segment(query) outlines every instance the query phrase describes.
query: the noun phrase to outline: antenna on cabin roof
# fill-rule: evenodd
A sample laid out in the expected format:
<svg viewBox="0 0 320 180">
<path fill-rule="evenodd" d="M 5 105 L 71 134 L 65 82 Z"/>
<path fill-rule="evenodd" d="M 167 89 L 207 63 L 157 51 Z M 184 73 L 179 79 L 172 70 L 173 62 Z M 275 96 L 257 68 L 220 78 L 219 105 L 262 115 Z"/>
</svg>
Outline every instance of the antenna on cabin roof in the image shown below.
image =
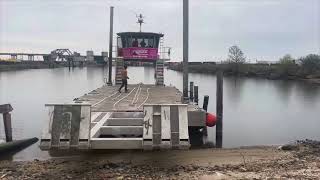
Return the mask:
<svg viewBox="0 0 320 180">
<path fill-rule="evenodd" d="M 141 14 L 135 16 L 138 18 L 137 24 L 138 23 L 140 26 L 140 33 L 141 31 L 141 27 L 144 22 L 144 16 Z"/>
</svg>

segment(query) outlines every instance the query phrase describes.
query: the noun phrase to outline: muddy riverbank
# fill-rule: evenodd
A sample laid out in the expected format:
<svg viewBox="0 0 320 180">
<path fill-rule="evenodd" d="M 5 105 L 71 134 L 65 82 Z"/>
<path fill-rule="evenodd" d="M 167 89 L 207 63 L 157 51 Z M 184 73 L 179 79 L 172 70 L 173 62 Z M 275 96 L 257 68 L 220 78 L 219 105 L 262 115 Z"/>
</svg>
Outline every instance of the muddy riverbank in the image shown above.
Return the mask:
<svg viewBox="0 0 320 180">
<path fill-rule="evenodd" d="M 28 162 L 18 162 L 4 161 L 0 162 L 0 178 L 7 179 L 256 179 L 276 178 L 311 179 L 316 179 L 320 177 L 320 144 L 301 143 L 296 146 L 285 149 L 290 151 L 279 150 L 277 147 L 250 147 L 234 149 L 208 149 L 181 151 L 155 152 L 117 152 L 106 154 L 85 155 L 68 158 L 61 158 L 42 161 L 36 160 Z"/>
</svg>

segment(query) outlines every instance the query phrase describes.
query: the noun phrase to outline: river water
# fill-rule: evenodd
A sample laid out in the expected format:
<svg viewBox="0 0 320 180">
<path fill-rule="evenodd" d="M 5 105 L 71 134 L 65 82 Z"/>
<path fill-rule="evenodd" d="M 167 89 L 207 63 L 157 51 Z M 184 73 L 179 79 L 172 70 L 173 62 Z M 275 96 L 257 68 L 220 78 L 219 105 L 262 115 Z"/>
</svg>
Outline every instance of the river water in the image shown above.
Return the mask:
<svg viewBox="0 0 320 180">
<path fill-rule="evenodd" d="M 273 145 L 285 143 L 298 139 L 320 139 L 320 86 L 294 81 L 274 81 L 262 79 L 224 77 L 224 115 L 223 129 L 224 131 L 223 142 L 224 147 L 233 147 L 259 145 Z M 34 137 L 40 137 L 42 128 L 44 126 L 43 121 L 46 117 L 46 112 L 44 106 L 47 103 L 67 103 L 80 96 L 103 85 L 107 73 L 107 69 L 95 67 L 88 67 L 86 68 L 77 68 L 69 70 L 68 68 L 27 70 L 4 72 L 0 72 L 0 104 L 11 103 L 14 109 L 12 114 L 14 139 Z M 203 96 L 208 94 L 210 97 L 208 111 L 215 113 L 216 76 L 204 74 L 189 74 L 189 80 L 199 86 L 199 103 L 202 104 Z M 128 67 L 129 84 L 139 83 L 154 84 L 154 69 L 150 67 Z M 37 143 L 12 157 L 16 160 L 44 159 L 48 158 L 48 154 L 40 150 Z M 182 91 L 182 73 L 170 70 L 165 70 L 165 84 L 175 86 Z M 210 142 L 215 140 L 215 128 L 210 128 L 208 132 Z M 2 118 L 0 116 L 0 139 L 4 137 Z"/>
</svg>

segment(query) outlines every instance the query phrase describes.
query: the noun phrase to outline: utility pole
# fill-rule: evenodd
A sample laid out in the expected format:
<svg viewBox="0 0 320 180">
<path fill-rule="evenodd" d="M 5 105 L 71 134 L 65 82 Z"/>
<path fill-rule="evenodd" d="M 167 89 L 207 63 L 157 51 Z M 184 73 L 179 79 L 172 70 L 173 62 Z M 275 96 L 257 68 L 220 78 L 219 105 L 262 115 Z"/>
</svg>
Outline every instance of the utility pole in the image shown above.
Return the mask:
<svg viewBox="0 0 320 180">
<path fill-rule="evenodd" d="M 109 51 L 108 72 L 109 70 L 108 80 L 107 84 L 111 86 L 112 84 L 112 55 L 113 51 L 112 53 L 113 45 L 113 12 L 114 8 L 112 5 L 110 8 L 110 23 L 109 40 Z"/>
<path fill-rule="evenodd" d="M 188 42 L 189 28 L 188 24 L 189 18 L 189 0 L 183 0 L 183 96 L 184 102 L 188 102 L 188 63 L 188 46 L 189 40 Z"/>
</svg>

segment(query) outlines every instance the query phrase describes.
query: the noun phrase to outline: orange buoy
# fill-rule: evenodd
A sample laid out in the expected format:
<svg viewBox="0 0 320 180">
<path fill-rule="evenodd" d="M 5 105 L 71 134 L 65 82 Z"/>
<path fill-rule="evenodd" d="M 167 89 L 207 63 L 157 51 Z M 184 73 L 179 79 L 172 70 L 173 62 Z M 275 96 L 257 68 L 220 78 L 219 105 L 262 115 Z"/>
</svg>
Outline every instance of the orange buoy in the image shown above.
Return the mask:
<svg viewBox="0 0 320 180">
<path fill-rule="evenodd" d="M 216 125 L 216 123 L 217 119 L 215 115 L 210 113 L 207 113 L 206 116 L 206 124 L 208 127 L 212 127 Z"/>
</svg>

